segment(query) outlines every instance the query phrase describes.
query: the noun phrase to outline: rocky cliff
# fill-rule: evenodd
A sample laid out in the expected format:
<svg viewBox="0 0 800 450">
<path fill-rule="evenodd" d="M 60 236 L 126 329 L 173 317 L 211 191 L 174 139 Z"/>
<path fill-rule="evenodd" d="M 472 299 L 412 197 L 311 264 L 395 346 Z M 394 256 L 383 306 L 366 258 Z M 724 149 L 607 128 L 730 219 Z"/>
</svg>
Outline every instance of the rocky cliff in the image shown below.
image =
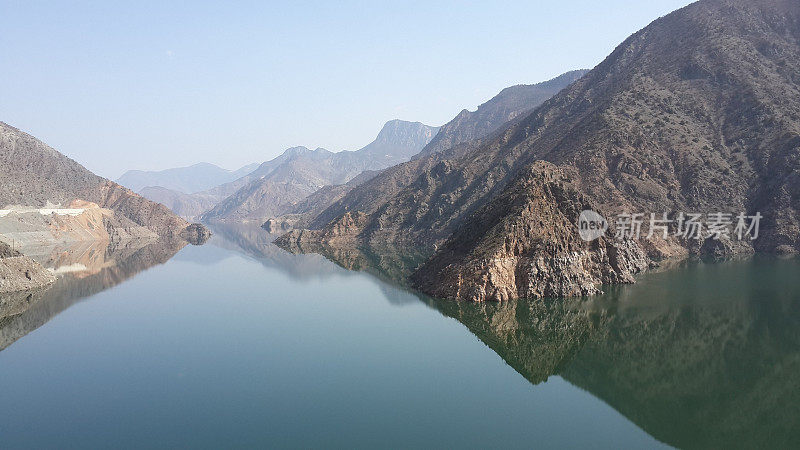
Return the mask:
<svg viewBox="0 0 800 450">
<path fill-rule="evenodd" d="M 315 216 L 304 221 L 310 229 L 319 229 L 349 211 L 372 213 L 404 189 L 411 185 L 421 173 L 428 172 L 441 161 L 447 159 L 455 159 L 468 153 L 478 147 L 482 141 L 488 139 L 511 121 L 518 120 L 586 73 L 585 69 L 566 73 L 552 80 L 532 85 L 517 85 L 505 89 L 472 112 L 465 110 L 460 113 L 452 120 L 443 126 L 427 146 L 409 162 L 386 169 L 381 176 L 347 190 L 341 199 L 332 202 Z"/>
</svg>

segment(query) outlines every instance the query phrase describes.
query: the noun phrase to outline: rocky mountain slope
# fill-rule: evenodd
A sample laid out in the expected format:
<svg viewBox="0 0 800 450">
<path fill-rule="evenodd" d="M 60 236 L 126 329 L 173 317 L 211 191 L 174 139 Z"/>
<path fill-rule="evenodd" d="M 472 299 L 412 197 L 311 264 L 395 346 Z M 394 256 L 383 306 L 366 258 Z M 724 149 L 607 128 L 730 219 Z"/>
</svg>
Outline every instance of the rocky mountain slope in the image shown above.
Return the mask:
<svg viewBox="0 0 800 450">
<path fill-rule="evenodd" d="M 323 149 L 309 150 L 304 147 L 292 148 L 280 156 L 281 164 L 270 164 L 268 173 L 255 178 L 202 216 L 203 220 L 244 221 L 257 221 L 261 223 L 266 219 L 287 213 L 298 203 L 324 186 L 344 184 L 366 170 L 379 170 L 407 160 L 422 149 L 433 137 L 439 129 L 416 122 L 394 120 L 386 123 L 374 141 L 360 150 L 333 153 Z"/>
<path fill-rule="evenodd" d="M 800 246 L 800 3 L 788 1 L 702 0 L 657 20 L 625 41 L 601 64 L 537 109 L 477 145 L 458 146 L 454 157 L 430 156 L 418 159 L 414 168 L 391 168 L 361 187 L 397 184 L 391 174 L 405 169 L 414 180 L 373 202 L 367 210 L 347 209 L 317 231 L 287 235 L 282 242 L 300 239 L 367 244 L 403 243 L 437 251 L 413 276 L 416 286 L 430 294 L 469 300 L 503 300 L 512 298 L 592 293 L 604 281 L 626 281 L 652 259 L 711 251 L 721 254 L 745 251 L 797 252 Z M 762 213 L 760 238 L 752 243 L 671 238 L 664 241 L 620 241 L 609 236 L 589 243 L 579 240 L 574 212 L 590 208 L 609 217 L 625 212 Z"/>
<path fill-rule="evenodd" d="M 307 148 L 300 146 L 287 149 L 279 156 L 268 161 L 264 162 L 259 165 L 251 172 L 235 180 L 221 184 L 210 189 L 197 193 L 199 195 L 214 199 L 218 202 L 230 196 L 246 185 L 255 180 L 260 179 L 268 175 L 277 168 L 288 161 L 296 157 L 300 153 L 308 150 Z"/>
<path fill-rule="evenodd" d="M 344 184 L 324 186 L 301 201 L 292 206 L 286 213 L 278 217 L 269 219 L 262 224 L 263 228 L 275 233 L 288 229 L 308 227 L 311 221 L 318 216 L 328 207 L 341 199 L 355 188 L 367 182 L 378 175 L 381 171 L 368 170 L 363 172 Z"/>
<path fill-rule="evenodd" d="M 258 168 L 258 164 L 251 164 L 234 171 L 224 169 L 212 164 L 203 162 L 186 167 L 168 169 L 160 171 L 129 170 L 119 178 L 116 182 L 136 192 L 142 193 L 143 189 L 147 187 L 159 187 L 187 194 L 208 190 L 222 184 L 234 181 L 250 173 Z"/>
<path fill-rule="evenodd" d="M 349 211 L 373 212 L 392 197 L 411 184 L 419 174 L 431 169 L 439 160 L 455 158 L 475 149 L 483 139 L 487 139 L 495 132 L 534 109 L 564 88 L 585 74 L 586 70 L 576 70 L 564 74 L 551 80 L 531 85 L 519 85 L 506 88 L 494 97 L 478 107 L 475 113 L 465 110 L 441 128 L 437 134 L 426 147 L 409 162 L 386 169 L 382 176 L 362 185 L 356 186 L 320 212 L 315 216 L 306 219 L 300 223 L 307 223 L 309 228 L 320 228 Z"/>
<path fill-rule="evenodd" d="M 577 70 L 568 72 L 548 81 L 530 85 L 516 85 L 504 89 L 494 97 L 481 105 L 473 112 L 464 109 L 453 120 L 442 126 L 439 132 L 423 150 L 412 159 L 416 159 L 449 149 L 459 144 L 476 140 L 488 135 L 500 127 L 517 118 L 523 116 L 549 99 L 566 87 L 582 77 L 589 70 Z"/>
<path fill-rule="evenodd" d="M 33 137 L 0 121 L 0 175 L 3 181 L 0 185 L 0 205 L 21 205 L 38 208 L 43 207 L 49 203 L 67 205 L 76 200 L 90 202 L 113 211 L 119 220 L 144 228 L 161 236 L 194 238 L 207 232 L 202 226 L 192 225 L 178 217 L 163 205 L 150 201 L 126 188 L 94 174 L 75 162 Z"/>
</svg>

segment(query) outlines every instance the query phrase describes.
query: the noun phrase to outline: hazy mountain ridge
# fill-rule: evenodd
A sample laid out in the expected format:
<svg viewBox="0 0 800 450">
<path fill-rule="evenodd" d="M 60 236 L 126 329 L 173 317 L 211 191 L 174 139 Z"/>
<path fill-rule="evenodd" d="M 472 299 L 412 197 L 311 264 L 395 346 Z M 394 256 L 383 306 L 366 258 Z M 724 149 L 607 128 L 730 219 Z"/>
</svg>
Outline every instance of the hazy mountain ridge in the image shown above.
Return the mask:
<svg viewBox="0 0 800 450">
<path fill-rule="evenodd" d="M 374 141 L 357 151 L 345 151 L 334 153 L 323 149 L 309 150 L 304 147 L 293 148 L 281 155 L 279 164 L 272 164 L 267 167 L 268 172 L 248 183 L 202 216 L 203 220 L 261 221 L 285 214 L 295 205 L 324 186 L 344 184 L 366 170 L 379 170 L 405 161 L 424 147 L 439 129 L 416 122 L 393 120 L 386 123 Z"/>
<path fill-rule="evenodd" d="M 181 217 L 187 220 L 198 220 L 201 213 L 210 209 L 219 201 L 219 199 L 203 193 L 188 194 L 178 191 L 159 186 L 146 186 L 139 191 L 141 195 L 153 201 L 164 205 Z"/>
<path fill-rule="evenodd" d="M 252 172 L 258 168 L 258 164 L 250 164 L 234 171 L 228 170 L 209 163 L 202 162 L 186 167 L 174 168 L 158 171 L 130 170 L 121 176 L 116 182 L 140 194 L 145 187 L 160 187 L 187 194 L 208 190 L 222 184 L 236 180 Z"/>
<path fill-rule="evenodd" d="M 304 228 L 309 226 L 310 222 L 332 204 L 338 201 L 355 188 L 363 184 L 378 175 L 381 171 L 366 170 L 344 184 L 324 186 L 293 206 L 284 214 L 278 217 L 269 219 L 263 224 L 263 228 L 271 232 L 294 228 Z"/>
<path fill-rule="evenodd" d="M 765 216 L 755 250 L 787 252 L 800 251 L 800 144 L 800 4 L 787 1 L 702 0 L 657 20 L 625 41 L 595 69 L 524 118 L 457 158 L 421 158 L 412 183 L 403 187 L 370 211 L 346 210 L 319 232 L 293 233 L 280 241 L 304 239 L 379 245 L 398 242 L 438 249 L 436 254 L 414 276 L 417 287 L 434 296 L 472 300 L 496 300 L 556 294 L 579 295 L 596 292 L 600 283 L 627 280 L 653 257 L 708 252 L 727 254 L 753 250 L 749 242 L 713 241 L 620 242 L 606 237 L 589 244 L 578 239 L 571 214 L 579 208 L 617 214 L 624 210 L 648 212 L 760 212 Z M 394 167 L 361 187 L 393 183 Z M 535 195 L 543 190 L 550 201 L 542 203 Z"/>
</svg>

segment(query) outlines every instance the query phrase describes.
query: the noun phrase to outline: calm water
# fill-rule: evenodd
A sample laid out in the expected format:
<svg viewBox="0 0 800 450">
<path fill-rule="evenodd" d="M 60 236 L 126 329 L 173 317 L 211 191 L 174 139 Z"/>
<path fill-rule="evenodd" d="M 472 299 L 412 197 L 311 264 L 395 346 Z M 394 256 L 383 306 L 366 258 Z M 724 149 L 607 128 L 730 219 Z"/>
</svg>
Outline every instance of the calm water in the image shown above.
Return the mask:
<svg viewBox="0 0 800 450">
<path fill-rule="evenodd" d="M 151 243 L 110 250 L 101 248 L 40 249 L 38 259 L 67 272 L 53 289 L 33 297 L 6 299 L 15 309 L 0 320 L 0 401 L 6 410 L 0 423 L 0 448 L 152 447 L 394 447 L 576 447 L 609 448 L 798 446 L 800 437 L 800 265 L 797 261 L 760 260 L 714 264 L 691 264 L 646 276 L 635 286 L 616 289 L 592 301 L 522 302 L 500 305 L 469 305 L 428 299 L 403 290 L 392 281 L 403 269 L 403 262 L 356 253 L 317 255 L 290 255 L 271 245 L 259 229 L 219 229 L 210 243 L 198 247 Z"/>
</svg>

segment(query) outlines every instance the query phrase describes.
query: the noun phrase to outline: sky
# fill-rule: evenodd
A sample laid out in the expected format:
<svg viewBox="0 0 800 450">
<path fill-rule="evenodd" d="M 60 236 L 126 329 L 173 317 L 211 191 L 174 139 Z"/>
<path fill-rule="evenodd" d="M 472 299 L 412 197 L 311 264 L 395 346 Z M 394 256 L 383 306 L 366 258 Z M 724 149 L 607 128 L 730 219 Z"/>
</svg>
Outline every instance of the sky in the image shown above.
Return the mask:
<svg viewBox="0 0 800 450">
<path fill-rule="evenodd" d="M 691 2 L 684 0 L 529 1 L 517 2 L 274 2 L 69 1 L 0 0 L 0 120 L 31 134 L 101 175 L 114 179 L 129 169 L 158 170 L 206 161 L 231 169 L 273 158 L 292 146 L 322 147 L 334 151 L 358 149 L 372 141 L 386 121 L 397 118 L 437 126 L 446 123 L 464 108 L 472 110 L 507 86 L 545 81 L 569 70 L 595 67 L 624 39 L 657 18 Z"/>
</svg>

